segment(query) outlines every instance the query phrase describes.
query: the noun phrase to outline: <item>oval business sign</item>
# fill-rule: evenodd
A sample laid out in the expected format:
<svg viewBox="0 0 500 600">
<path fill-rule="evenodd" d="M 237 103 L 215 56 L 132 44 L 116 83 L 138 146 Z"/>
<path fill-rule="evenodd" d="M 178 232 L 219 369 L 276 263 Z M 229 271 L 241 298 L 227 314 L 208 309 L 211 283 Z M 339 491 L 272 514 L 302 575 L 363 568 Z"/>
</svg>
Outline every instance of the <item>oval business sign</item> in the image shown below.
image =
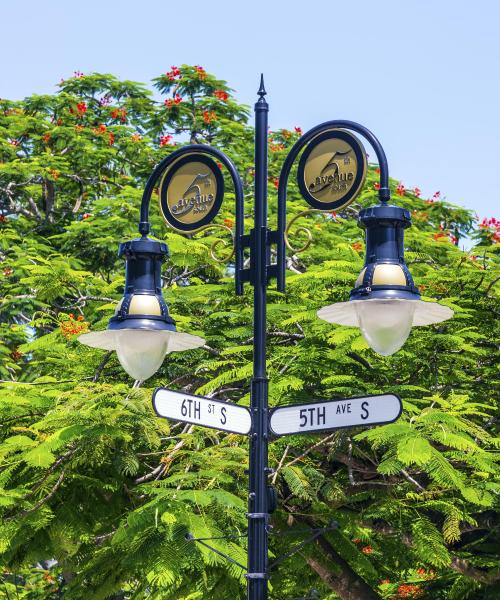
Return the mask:
<svg viewBox="0 0 500 600">
<path fill-rule="evenodd" d="M 159 186 L 159 199 L 161 212 L 167 223 L 174 229 L 183 233 L 195 231 L 211 222 L 219 211 L 224 196 L 224 182 L 222 174 L 216 163 L 210 158 L 203 154 L 193 153 L 179 159 L 167 170 Z"/>
<path fill-rule="evenodd" d="M 322 210 L 336 210 L 347 206 L 354 200 L 361 190 L 365 180 L 367 171 L 367 164 L 366 153 L 362 144 L 354 135 L 347 131 L 339 129 L 334 129 L 322 133 L 312 140 L 303 153 L 299 162 L 298 171 L 298 184 L 301 192 L 306 201 L 314 208 Z"/>
</svg>

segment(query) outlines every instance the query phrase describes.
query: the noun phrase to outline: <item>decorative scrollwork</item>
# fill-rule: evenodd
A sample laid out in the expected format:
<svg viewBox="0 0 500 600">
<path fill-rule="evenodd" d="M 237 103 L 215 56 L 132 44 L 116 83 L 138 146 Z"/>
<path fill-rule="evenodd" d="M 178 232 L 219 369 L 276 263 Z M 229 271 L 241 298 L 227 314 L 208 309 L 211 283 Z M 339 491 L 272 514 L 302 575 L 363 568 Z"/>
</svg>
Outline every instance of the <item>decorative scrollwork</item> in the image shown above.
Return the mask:
<svg viewBox="0 0 500 600">
<path fill-rule="evenodd" d="M 213 223 L 204 226 L 198 229 L 195 233 L 197 234 L 201 232 L 211 228 L 215 228 L 222 229 L 226 231 L 230 234 L 232 242 L 232 248 L 231 253 L 227 256 L 223 256 L 217 255 L 217 248 L 222 245 L 223 248 L 227 248 L 229 246 L 229 242 L 223 239 L 218 239 L 213 242 L 210 247 L 210 254 L 212 259 L 217 262 L 222 264 L 229 262 L 233 258 L 235 251 L 235 236 L 233 230 L 227 226 L 222 224 L 213 224 Z"/>
<path fill-rule="evenodd" d="M 287 248 L 296 254 L 303 252 L 308 249 L 312 242 L 313 236 L 311 230 L 304 226 L 298 226 L 295 232 L 296 234 L 300 232 L 306 234 L 307 238 L 306 242 L 301 246 L 297 248 L 292 246 L 289 240 L 289 234 L 292 227 L 297 220 L 312 213 L 320 213 L 324 214 L 331 213 L 331 210 L 311 209 L 303 211 L 292 218 L 287 225 L 285 230 L 284 237 L 285 243 Z"/>
</svg>

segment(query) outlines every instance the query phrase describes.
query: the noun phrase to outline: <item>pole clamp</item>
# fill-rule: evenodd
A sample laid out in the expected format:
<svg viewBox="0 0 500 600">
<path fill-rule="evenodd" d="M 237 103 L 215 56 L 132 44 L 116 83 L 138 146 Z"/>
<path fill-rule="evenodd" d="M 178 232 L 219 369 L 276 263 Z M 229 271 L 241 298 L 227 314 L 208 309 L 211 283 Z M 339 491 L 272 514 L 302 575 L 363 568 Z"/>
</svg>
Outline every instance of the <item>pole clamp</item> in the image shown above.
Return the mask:
<svg viewBox="0 0 500 600">
<path fill-rule="evenodd" d="M 268 579 L 269 577 L 270 576 L 266 573 L 260 573 L 254 572 L 256 573 L 246 573 L 245 576 L 248 579 Z"/>
<path fill-rule="evenodd" d="M 250 519 L 267 519 L 269 516 L 269 514 L 267 513 L 246 513 L 247 518 Z"/>
</svg>

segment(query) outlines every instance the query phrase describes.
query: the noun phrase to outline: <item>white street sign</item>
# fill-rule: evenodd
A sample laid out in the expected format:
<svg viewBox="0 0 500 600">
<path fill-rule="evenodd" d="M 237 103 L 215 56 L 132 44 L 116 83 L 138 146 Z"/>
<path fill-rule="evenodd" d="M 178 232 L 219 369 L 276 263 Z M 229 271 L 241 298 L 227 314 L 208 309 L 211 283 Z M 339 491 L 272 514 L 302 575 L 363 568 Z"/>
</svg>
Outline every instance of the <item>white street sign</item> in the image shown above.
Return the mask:
<svg viewBox="0 0 500 600">
<path fill-rule="evenodd" d="M 157 388 L 152 396 L 153 407 L 158 416 L 175 420 L 241 434 L 249 434 L 252 424 L 250 412 L 247 408 L 226 402 L 217 401 L 207 398 L 188 394 L 163 388 Z"/>
<path fill-rule="evenodd" d="M 402 413 L 402 404 L 400 398 L 393 394 L 385 394 L 317 403 L 297 405 L 291 405 L 275 408 L 270 415 L 270 428 L 272 433 L 278 436 L 305 432 L 329 430 L 364 425 L 383 424 L 396 421 Z"/>
</svg>

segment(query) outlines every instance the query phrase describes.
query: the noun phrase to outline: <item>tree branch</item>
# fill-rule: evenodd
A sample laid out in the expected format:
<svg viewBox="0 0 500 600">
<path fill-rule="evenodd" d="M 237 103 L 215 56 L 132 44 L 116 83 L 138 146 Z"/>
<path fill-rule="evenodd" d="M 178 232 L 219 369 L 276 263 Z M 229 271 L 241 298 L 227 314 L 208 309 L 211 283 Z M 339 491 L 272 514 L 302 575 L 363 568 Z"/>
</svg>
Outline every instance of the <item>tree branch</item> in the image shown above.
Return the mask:
<svg viewBox="0 0 500 600">
<path fill-rule="evenodd" d="M 49 493 L 43 498 L 35 504 L 32 508 L 22 511 L 16 515 L 7 518 L 6 521 L 12 520 L 16 518 L 21 518 L 36 511 L 38 509 L 52 498 L 62 483 L 65 475 L 65 471 L 63 470 L 60 475 L 57 481 Z"/>
</svg>

